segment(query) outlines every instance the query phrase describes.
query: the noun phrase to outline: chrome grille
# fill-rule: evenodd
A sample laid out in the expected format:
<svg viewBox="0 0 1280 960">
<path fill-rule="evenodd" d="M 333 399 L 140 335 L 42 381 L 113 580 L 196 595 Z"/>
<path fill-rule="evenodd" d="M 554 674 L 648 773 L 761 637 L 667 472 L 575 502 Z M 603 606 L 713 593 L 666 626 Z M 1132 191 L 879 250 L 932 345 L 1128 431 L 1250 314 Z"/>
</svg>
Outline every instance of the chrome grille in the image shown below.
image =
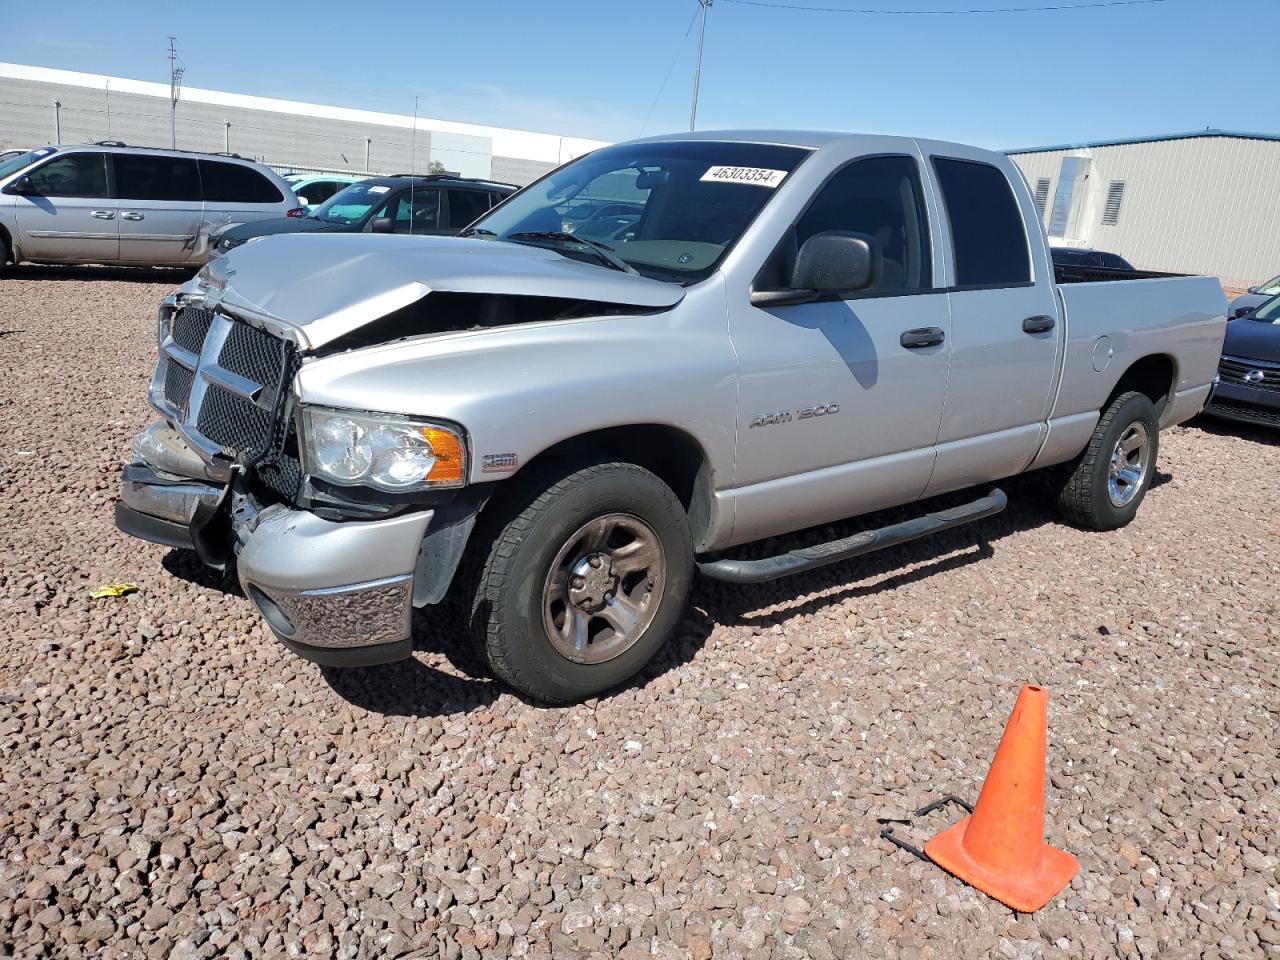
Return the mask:
<svg viewBox="0 0 1280 960">
<path fill-rule="evenodd" d="M 160 333 L 160 358 L 152 381 L 151 398 L 156 407 L 183 430 L 188 439 L 208 455 L 223 455 L 245 464 L 256 464 L 276 451 L 283 439 L 282 410 L 287 385 L 296 371 L 294 345 L 242 321 L 202 308 L 184 306 L 162 317 Z"/>
<path fill-rule="evenodd" d="M 1280 363 L 1229 356 L 1222 356 L 1218 371 L 1221 382 L 1251 387 L 1257 389 L 1280 392 Z"/>
</svg>

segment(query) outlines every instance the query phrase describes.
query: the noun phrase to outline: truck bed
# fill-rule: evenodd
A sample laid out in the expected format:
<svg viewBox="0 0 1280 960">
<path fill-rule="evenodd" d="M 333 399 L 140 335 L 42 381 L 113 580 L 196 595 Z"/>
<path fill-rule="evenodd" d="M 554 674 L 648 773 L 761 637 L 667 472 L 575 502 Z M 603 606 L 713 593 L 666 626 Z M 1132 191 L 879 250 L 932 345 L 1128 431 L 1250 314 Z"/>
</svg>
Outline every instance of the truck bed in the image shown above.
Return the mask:
<svg viewBox="0 0 1280 960">
<path fill-rule="evenodd" d="M 1145 279 L 1161 279 L 1188 276 L 1187 274 L 1129 269 L 1054 264 L 1056 282 L 1060 284 Z"/>
</svg>

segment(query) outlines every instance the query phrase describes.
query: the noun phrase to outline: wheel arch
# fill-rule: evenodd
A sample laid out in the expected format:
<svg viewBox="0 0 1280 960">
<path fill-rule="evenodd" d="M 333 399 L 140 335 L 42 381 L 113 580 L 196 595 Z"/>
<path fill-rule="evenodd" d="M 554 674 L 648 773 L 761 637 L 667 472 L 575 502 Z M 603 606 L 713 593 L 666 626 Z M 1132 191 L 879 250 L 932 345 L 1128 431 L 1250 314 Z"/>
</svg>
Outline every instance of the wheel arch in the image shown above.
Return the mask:
<svg viewBox="0 0 1280 960">
<path fill-rule="evenodd" d="M 714 505 L 711 461 L 704 447 L 692 434 L 678 427 L 659 423 L 634 423 L 596 429 L 559 441 L 531 458 L 505 484 L 519 485 L 521 481 L 539 473 L 557 460 L 570 460 L 592 456 L 632 463 L 650 471 L 670 487 L 685 508 L 695 549 L 702 549 L 713 528 L 713 511 Z"/>
<path fill-rule="evenodd" d="M 18 261 L 18 254 L 14 246 L 12 236 L 7 228 L 2 224 L 0 224 L 0 241 L 3 245 L 3 248 L 7 253 L 8 260 L 5 256 L 0 256 L 0 268 L 6 266 L 10 261 L 16 264 Z"/>
<path fill-rule="evenodd" d="M 1142 393 L 1150 399 L 1159 417 L 1163 417 L 1177 381 L 1177 362 L 1171 355 L 1163 353 L 1152 353 L 1135 360 L 1121 375 L 1100 409 L 1105 411 L 1118 396 L 1131 391 Z"/>
</svg>

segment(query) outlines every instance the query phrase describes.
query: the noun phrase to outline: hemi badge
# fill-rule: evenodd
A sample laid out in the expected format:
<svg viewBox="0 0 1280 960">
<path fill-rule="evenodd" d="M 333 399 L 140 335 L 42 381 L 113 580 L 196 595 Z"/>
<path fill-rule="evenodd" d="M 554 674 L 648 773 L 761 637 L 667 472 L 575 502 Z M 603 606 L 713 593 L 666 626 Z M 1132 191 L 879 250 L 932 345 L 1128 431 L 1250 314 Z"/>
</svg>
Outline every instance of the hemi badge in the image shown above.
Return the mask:
<svg viewBox="0 0 1280 960">
<path fill-rule="evenodd" d="M 516 469 L 518 465 L 518 456 L 514 453 L 506 453 L 504 454 L 491 454 L 482 456 L 482 472 L 488 473 L 493 472 L 508 472 Z"/>
</svg>

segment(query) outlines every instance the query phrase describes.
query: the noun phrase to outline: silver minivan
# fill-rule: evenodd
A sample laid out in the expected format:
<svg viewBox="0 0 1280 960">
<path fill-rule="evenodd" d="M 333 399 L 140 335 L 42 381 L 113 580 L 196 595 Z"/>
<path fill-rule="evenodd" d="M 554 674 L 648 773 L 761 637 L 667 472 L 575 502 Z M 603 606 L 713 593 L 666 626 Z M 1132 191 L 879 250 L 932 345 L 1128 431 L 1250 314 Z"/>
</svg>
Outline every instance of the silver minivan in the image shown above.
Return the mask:
<svg viewBox="0 0 1280 960">
<path fill-rule="evenodd" d="M 10 262 L 199 266 L 209 259 L 211 233 L 228 225 L 306 213 L 288 184 L 270 169 L 237 156 L 103 144 L 41 147 L 0 162 L 0 268 Z"/>
</svg>

